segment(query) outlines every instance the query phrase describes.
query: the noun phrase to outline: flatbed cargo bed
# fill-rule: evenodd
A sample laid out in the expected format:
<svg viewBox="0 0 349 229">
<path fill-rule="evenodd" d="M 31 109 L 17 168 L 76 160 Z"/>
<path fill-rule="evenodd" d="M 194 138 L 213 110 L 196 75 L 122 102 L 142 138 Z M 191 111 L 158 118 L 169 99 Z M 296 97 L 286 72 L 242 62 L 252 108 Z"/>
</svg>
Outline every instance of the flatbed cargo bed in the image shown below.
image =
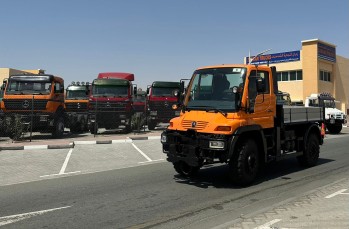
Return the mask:
<svg viewBox="0 0 349 229">
<path fill-rule="evenodd" d="M 323 122 L 324 120 L 324 108 L 322 107 L 312 107 L 292 106 L 283 106 L 284 124 L 291 124 L 307 122 Z"/>
</svg>

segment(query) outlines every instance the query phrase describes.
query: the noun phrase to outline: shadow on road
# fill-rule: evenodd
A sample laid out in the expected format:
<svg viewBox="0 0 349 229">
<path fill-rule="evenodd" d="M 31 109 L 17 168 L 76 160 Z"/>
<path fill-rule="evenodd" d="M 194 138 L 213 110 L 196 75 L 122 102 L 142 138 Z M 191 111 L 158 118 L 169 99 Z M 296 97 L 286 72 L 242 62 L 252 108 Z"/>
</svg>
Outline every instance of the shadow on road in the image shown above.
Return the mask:
<svg viewBox="0 0 349 229">
<path fill-rule="evenodd" d="M 229 178 L 229 170 L 228 165 L 211 165 L 202 168 L 196 176 L 190 178 L 186 178 L 178 174 L 174 176 L 174 180 L 178 183 L 196 186 L 200 188 L 206 188 L 213 187 L 218 188 L 239 189 L 246 188 L 236 185 L 234 185 Z M 266 165 L 260 176 L 251 186 L 258 185 L 266 181 L 275 179 L 292 180 L 290 175 L 297 172 L 303 171 L 309 168 L 300 167 L 296 159 L 289 159 L 278 162 L 274 162 Z M 328 163 L 332 162 L 334 160 L 320 158 L 317 166 Z"/>
</svg>

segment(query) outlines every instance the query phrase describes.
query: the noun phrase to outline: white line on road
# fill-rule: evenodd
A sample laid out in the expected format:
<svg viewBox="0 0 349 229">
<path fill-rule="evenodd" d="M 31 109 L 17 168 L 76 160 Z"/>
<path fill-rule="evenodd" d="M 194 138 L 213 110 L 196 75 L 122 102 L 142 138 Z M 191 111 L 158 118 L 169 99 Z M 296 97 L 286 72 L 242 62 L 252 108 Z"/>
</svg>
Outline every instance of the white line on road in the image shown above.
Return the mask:
<svg viewBox="0 0 349 229">
<path fill-rule="evenodd" d="M 8 216 L 0 217 L 0 227 L 5 225 L 13 223 L 36 216 L 41 215 L 48 212 L 64 209 L 72 207 L 70 206 L 66 206 L 64 207 L 56 208 L 44 210 L 32 212 L 25 213 L 13 215 Z"/>
<path fill-rule="evenodd" d="M 340 190 L 336 192 L 325 197 L 326 198 L 331 198 L 338 195 L 342 194 L 346 195 L 344 194 L 349 194 L 349 193 L 343 193 L 348 189 L 344 189 Z"/>
<path fill-rule="evenodd" d="M 148 163 L 153 162 L 163 161 L 166 159 L 158 159 L 156 160 L 149 161 L 141 162 L 137 162 L 140 164 Z"/>
<path fill-rule="evenodd" d="M 270 226 L 282 220 L 280 219 L 275 219 L 262 225 L 255 228 L 253 229 L 270 229 Z"/>
<path fill-rule="evenodd" d="M 73 148 L 71 148 L 68 153 L 65 160 L 63 165 L 59 173 L 60 174 L 64 174 L 66 168 L 68 163 L 73 150 Z"/>
<path fill-rule="evenodd" d="M 75 172 L 71 172 L 59 174 L 53 174 L 40 176 L 41 178 L 45 177 L 58 176 L 67 175 L 76 173 L 80 173 L 82 171 L 73 171 Z"/>
<path fill-rule="evenodd" d="M 131 143 L 134 148 L 144 157 L 149 161 L 147 162 L 151 162 L 153 160 L 150 158 L 144 153 L 133 143 Z"/>
</svg>

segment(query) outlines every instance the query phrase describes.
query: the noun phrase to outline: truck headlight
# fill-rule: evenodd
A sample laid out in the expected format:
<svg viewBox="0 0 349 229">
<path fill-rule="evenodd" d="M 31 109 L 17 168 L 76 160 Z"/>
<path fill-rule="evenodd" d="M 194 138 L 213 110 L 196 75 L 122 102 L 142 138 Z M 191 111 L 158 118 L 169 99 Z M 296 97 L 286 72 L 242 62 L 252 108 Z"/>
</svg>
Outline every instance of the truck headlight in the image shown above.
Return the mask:
<svg viewBox="0 0 349 229">
<path fill-rule="evenodd" d="M 224 145 L 225 145 L 223 141 L 209 141 L 209 148 L 216 149 L 224 149 Z"/>
<path fill-rule="evenodd" d="M 156 116 L 157 115 L 157 111 L 150 111 L 150 115 Z"/>
<path fill-rule="evenodd" d="M 163 134 L 161 134 L 161 143 L 166 143 L 167 141 L 167 136 Z"/>
</svg>

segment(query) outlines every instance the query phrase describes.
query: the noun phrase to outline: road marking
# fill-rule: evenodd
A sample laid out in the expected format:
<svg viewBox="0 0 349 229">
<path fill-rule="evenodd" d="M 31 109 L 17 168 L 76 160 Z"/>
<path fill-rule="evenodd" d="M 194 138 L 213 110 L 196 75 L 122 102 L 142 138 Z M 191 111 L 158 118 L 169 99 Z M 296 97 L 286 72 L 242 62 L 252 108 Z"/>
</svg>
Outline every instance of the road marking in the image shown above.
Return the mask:
<svg viewBox="0 0 349 229">
<path fill-rule="evenodd" d="M 69 208 L 72 206 L 66 206 L 64 207 L 56 208 L 44 210 L 32 212 L 25 213 L 13 215 L 8 216 L 0 217 L 0 227 L 5 225 L 10 224 L 23 220 L 31 218 L 31 217 L 41 215 L 50 212 L 63 209 Z"/>
<path fill-rule="evenodd" d="M 73 172 L 64 173 L 60 174 L 56 174 L 44 175 L 40 176 L 41 178 L 45 177 L 58 176 L 67 175 L 76 173 L 80 173 L 82 171 L 75 171 Z"/>
<path fill-rule="evenodd" d="M 133 143 L 131 143 L 134 148 L 144 157 L 149 161 L 147 162 L 151 162 L 153 160 L 150 158 L 144 153 Z"/>
<path fill-rule="evenodd" d="M 141 162 L 137 162 L 140 164 L 148 163 L 153 162 L 163 161 L 166 159 L 158 159 L 156 160 L 149 161 Z"/>
<path fill-rule="evenodd" d="M 344 189 L 340 190 L 336 192 L 325 197 L 326 198 L 331 198 L 335 196 L 339 195 L 343 194 L 341 195 L 345 194 L 343 195 L 349 195 L 349 193 L 343 193 L 348 189 Z"/>
<path fill-rule="evenodd" d="M 64 174 L 66 168 L 68 163 L 73 150 L 73 148 L 71 148 L 68 153 L 65 160 L 63 165 L 59 173 L 60 174 Z"/>
<path fill-rule="evenodd" d="M 268 229 L 272 228 L 270 226 L 282 220 L 280 219 L 275 219 L 262 225 L 255 228 L 253 229 Z"/>
</svg>

